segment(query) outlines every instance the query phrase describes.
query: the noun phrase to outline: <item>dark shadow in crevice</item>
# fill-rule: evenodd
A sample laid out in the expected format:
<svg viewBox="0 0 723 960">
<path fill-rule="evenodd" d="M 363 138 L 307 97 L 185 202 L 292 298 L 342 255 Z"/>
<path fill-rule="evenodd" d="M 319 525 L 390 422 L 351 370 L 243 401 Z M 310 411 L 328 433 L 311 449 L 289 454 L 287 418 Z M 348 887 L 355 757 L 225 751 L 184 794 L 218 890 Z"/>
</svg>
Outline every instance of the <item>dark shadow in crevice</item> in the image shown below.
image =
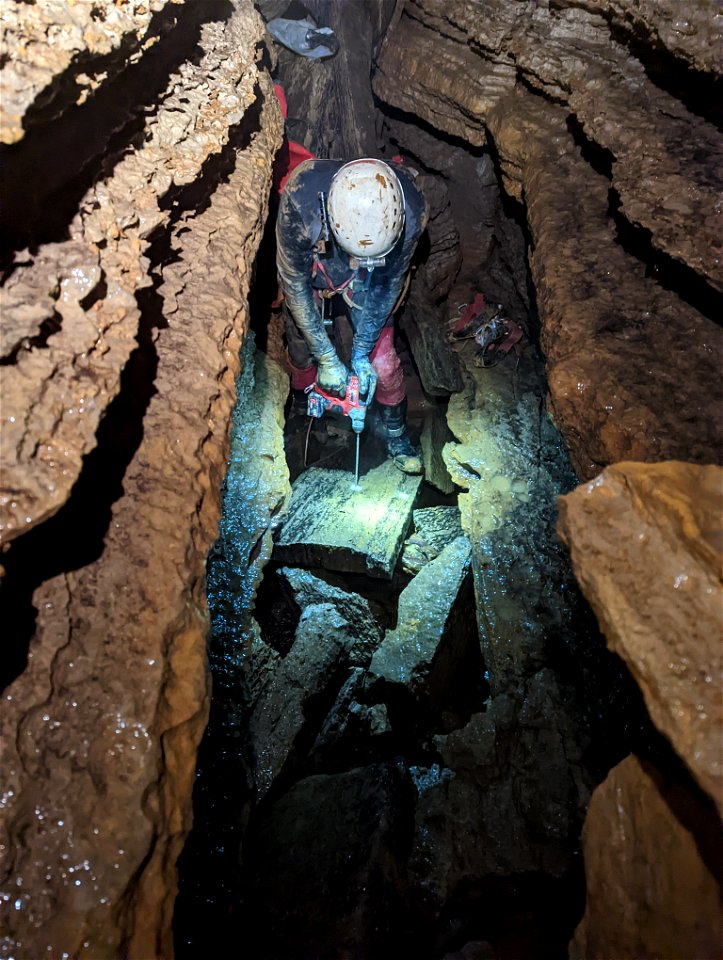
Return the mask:
<svg viewBox="0 0 723 960">
<path fill-rule="evenodd" d="M 374 104 L 377 109 L 391 120 L 394 120 L 417 127 L 425 133 L 439 141 L 455 148 L 460 148 L 473 157 L 480 157 L 484 154 L 486 149 L 484 145 L 478 147 L 461 137 L 441 131 L 422 118 L 413 113 L 405 111 L 382 101 L 374 95 Z M 446 177 L 445 171 L 440 171 L 430 167 L 427 172 L 436 173 Z M 423 166 L 423 160 L 419 159 Z"/>
<path fill-rule="evenodd" d="M 609 215 L 616 227 L 616 242 L 630 255 L 646 266 L 645 274 L 653 279 L 664 289 L 674 294 L 709 320 L 723 326 L 723 293 L 718 292 L 688 265 L 661 250 L 654 245 L 652 232 L 644 227 L 632 224 L 621 212 L 622 202 L 617 191 L 612 187 L 609 192 Z"/>
<path fill-rule="evenodd" d="M 653 34 L 625 30 L 621 25 L 610 22 L 609 27 L 612 39 L 627 49 L 642 65 L 649 79 L 653 84 L 681 102 L 688 112 L 715 126 L 719 131 L 723 131 L 723 78 L 696 69 L 677 57 L 665 48 Z"/>
<path fill-rule="evenodd" d="M 155 331 L 165 325 L 161 312 L 162 302 L 154 288 L 148 288 L 136 294 L 141 311 L 137 344 L 121 373 L 119 393 L 109 405 L 98 427 L 96 448 L 84 457 L 82 469 L 69 498 L 56 514 L 12 543 L 3 559 L 6 575 L 0 584 L 0 619 L 7 625 L 12 641 L 3 659 L 0 685 L 3 689 L 25 669 L 30 641 L 35 629 L 37 611 L 33 604 L 33 594 L 42 583 L 56 576 L 78 570 L 97 560 L 101 555 L 114 504 L 123 495 L 123 477 L 143 437 L 143 418 L 155 390 L 154 383 L 157 367 Z"/>
<path fill-rule="evenodd" d="M 37 110 L 33 119 L 38 122 L 48 114 L 47 124 L 33 126 L 19 143 L 0 149 L 1 167 L 0 182 L 4 202 L 0 213 L 0 262 L 9 262 L 14 251 L 67 239 L 69 225 L 77 213 L 80 201 L 95 182 L 111 175 L 114 168 L 128 152 L 142 144 L 148 115 L 157 109 L 159 97 L 167 86 L 169 76 L 185 61 L 199 62 L 205 52 L 198 46 L 203 22 L 228 19 L 234 9 L 228 0 L 209 0 L 180 7 L 168 5 L 154 17 L 149 33 L 160 38 L 136 63 L 130 65 L 110 83 L 102 85 L 84 104 L 70 107 L 55 117 L 47 104 Z M 69 69 L 67 84 L 75 84 L 77 64 Z M 94 70 L 100 62 L 93 60 Z"/>
<path fill-rule="evenodd" d="M 587 136 L 582 125 L 574 114 L 569 114 L 566 120 L 567 129 L 579 150 L 582 157 L 593 169 L 599 175 L 605 177 L 608 181 L 612 181 L 613 168 L 616 158 L 612 152 Z"/>
<path fill-rule="evenodd" d="M 84 458 L 81 472 L 68 500 L 55 515 L 12 543 L 3 561 L 7 572 L 0 586 L 0 618 L 13 625 L 14 637 L 12 649 L 4 660 L 0 682 L 4 688 L 25 669 L 28 648 L 35 626 L 37 612 L 32 602 L 33 593 L 45 581 L 55 576 L 82 568 L 100 558 L 111 517 L 112 506 L 123 494 L 123 477 L 143 438 L 143 420 L 153 394 L 158 362 L 155 341 L 157 331 L 168 325 L 163 315 L 163 299 L 157 291 L 162 282 L 159 269 L 178 257 L 173 247 L 174 227 L 182 215 L 198 214 L 207 208 L 219 183 L 227 180 L 235 166 L 237 151 L 245 149 L 259 129 L 263 98 L 257 90 L 257 100 L 230 134 L 229 141 L 223 150 L 206 161 L 197 180 L 186 186 L 168 192 L 162 202 L 171 212 L 169 222 L 158 228 L 151 237 L 146 255 L 157 272 L 152 273 L 153 284 L 137 292 L 137 301 L 141 311 L 137 343 L 121 374 L 119 393 L 109 405 L 98 427 L 96 448 Z"/>
<path fill-rule="evenodd" d="M 616 228 L 616 241 L 626 252 L 645 266 L 645 275 L 653 279 L 663 288 L 673 293 L 708 319 L 718 324 L 723 323 L 723 294 L 717 291 L 699 274 L 691 267 L 655 246 L 652 232 L 647 228 L 631 223 L 622 212 L 622 202 L 618 191 L 611 185 L 608 195 L 609 201 L 608 214 Z M 614 154 L 587 136 L 582 126 L 572 113 L 567 119 L 567 127 L 584 160 L 600 175 L 612 182 L 613 176 Z"/>
<path fill-rule="evenodd" d="M 0 357 L 0 366 L 7 366 L 15 364 L 21 351 L 28 351 L 36 349 L 47 349 L 49 338 L 62 329 L 62 317 L 57 311 L 53 311 L 52 315 L 48 317 L 40 324 L 37 334 L 31 337 L 25 337 L 11 347 L 8 353 Z"/>
</svg>

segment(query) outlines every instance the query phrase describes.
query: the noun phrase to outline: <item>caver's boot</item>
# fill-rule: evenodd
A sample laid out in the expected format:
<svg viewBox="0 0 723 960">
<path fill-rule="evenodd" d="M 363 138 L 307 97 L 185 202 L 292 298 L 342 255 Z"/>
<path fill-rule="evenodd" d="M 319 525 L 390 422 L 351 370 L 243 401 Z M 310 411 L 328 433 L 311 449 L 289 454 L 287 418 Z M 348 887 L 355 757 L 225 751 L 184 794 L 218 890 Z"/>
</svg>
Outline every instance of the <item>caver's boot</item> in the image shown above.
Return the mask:
<svg viewBox="0 0 723 960">
<path fill-rule="evenodd" d="M 407 397 L 395 406 L 389 406 L 377 403 L 379 431 L 385 442 L 387 454 L 393 461 L 396 467 L 406 474 L 419 475 L 423 473 L 423 465 L 421 457 L 418 451 L 411 442 L 406 430 Z"/>
</svg>

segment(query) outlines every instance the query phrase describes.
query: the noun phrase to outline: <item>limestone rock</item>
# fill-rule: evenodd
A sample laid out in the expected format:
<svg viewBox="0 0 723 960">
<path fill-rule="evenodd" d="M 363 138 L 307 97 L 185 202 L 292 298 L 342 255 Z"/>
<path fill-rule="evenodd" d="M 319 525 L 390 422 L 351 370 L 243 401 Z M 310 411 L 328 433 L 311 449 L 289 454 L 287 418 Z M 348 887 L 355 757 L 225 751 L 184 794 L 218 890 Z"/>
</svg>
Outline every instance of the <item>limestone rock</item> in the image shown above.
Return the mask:
<svg viewBox="0 0 723 960">
<path fill-rule="evenodd" d="M 199 198 L 203 192 L 205 163 L 219 162 L 233 130 L 246 115 L 246 136 L 259 118 L 251 108 L 257 97 L 258 71 L 248 46 L 261 36 L 260 20 L 245 3 L 227 23 L 203 23 L 198 38 L 204 56 L 187 60 L 168 76 L 166 88 L 158 90 L 158 107 L 145 113 L 138 148 L 121 142 L 120 155 L 103 156 L 116 129 L 125 127 L 136 106 L 122 99 L 109 118 L 102 116 L 106 140 L 95 134 L 102 118 L 91 116 L 69 127 L 69 144 L 53 126 L 41 139 L 7 148 L 2 167 L 3 231 L 19 242 L 36 246 L 35 232 L 59 231 L 58 224 L 44 222 L 59 190 L 77 199 L 60 231 L 67 241 L 44 245 L 37 254 L 16 252 L 3 310 L 15 332 L 8 363 L 1 367 L 3 401 L 0 453 L 4 466 L 0 507 L 0 541 L 10 541 L 53 514 L 64 504 L 83 467 L 83 458 L 96 447 L 99 422 L 122 387 L 122 371 L 130 380 L 134 364 L 126 366 L 133 353 L 139 363 L 139 342 L 152 342 L 152 333 L 159 322 L 154 302 L 145 300 L 140 310 L 135 294 L 152 284 L 149 257 L 150 235 L 178 218 L 176 189 L 196 182 Z M 67 15 L 68 4 L 30 5 L 14 3 L 21 27 L 27 10 L 46 21 Z M 94 154 L 81 156 L 70 170 L 61 161 L 48 165 L 48 156 L 72 151 L 80 142 Z M 76 182 L 81 161 L 95 176 L 78 197 Z M 219 263 L 212 271 L 207 289 L 228 285 Z M 124 30 L 131 30 L 132 22 L 113 5 L 108 19 L 126 23 Z M 78 16 L 84 20 L 95 7 L 86 3 L 73 5 Z M 31 322 L 26 314 L 34 291 L 38 295 Z M 13 237 L 16 229 L 29 223 L 30 236 Z M 149 9 L 134 0 L 133 13 Z M 87 33 L 104 32 L 93 23 Z M 194 33 L 186 42 L 194 50 Z M 55 36 L 63 34 L 46 23 Z M 196 9 L 202 20 L 203 4 Z"/>
<path fill-rule="evenodd" d="M 461 662 L 467 662 L 467 650 L 471 642 L 476 643 L 476 628 L 465 608 L 468 597 L 464 589 L 471 586 L 470 567 L 470 544 L 466 537 L 459 537 L 441 551 L 437 558 L 428 563 L 403 591 L 399 599 L 399 615 L 396 629 L 388 632 L 372 659 L 368 670 L 372 678 L 403 686 L 418 698 L 431 701 L 433 705 L 439 706 L 449 683 L 450 676 Z"/>
<path fill-rule="evenodd" d="M 700 828 L 709 812 L 649 764 L 631 756 L 616 766 L 593 794 L 583 832 L 583 840 L 587 895 L 586 911 L 569 949 L 572 960 L 607 960 L 611 957 L 641 956 L 689 960 L 719 956 L 721 919 L 719 878 L 715 874 L 715 866 L 701 856 L 701 848 L 711 852 L 719 847 L 719 828 L 716 816 L 701 843 Z"/>
<path fill-rule="evenodd" d="M 723 760 L 720 747 L 723 739 L 722 660 L 720 641 L 722 623 L 721 552 L 722 537 L 720 509 L 723 469 L 673 462 L 653 465 L 625 463 L 610 467 L 594 480 L 561 499 L 559 531 L 570 549 L 575 574 L 601 625 L 611 649 L 625 661 L 642 690 L 652 720 L 667 737 L 699 783 L 723 810 Z"/>
<path fill-rule="evenodd" d="M 138 56 L 158 39 L 160 12 L 171 13 L 178 0 L 131 0 L 128 4 L 98 8 L 90 4 L 28 4 L 11 0 L 4 14 L 4 28 L 0 43 L 2 97 L 0 101 L 0 141 L 11 144 L 23 137 L 31 107 L 42 107 L 42 117 L 47 120 L 50 104 L 55 114 L 72 104 L 69 94 L 82 103 L 106 78 L 109 71 L 118 72 L 132 55 Z M 74 83 L 66 82 L 69 73 Z"/>
<path fill-rule="evenodd" d="M 423 459 L 425 480 L 443 493 L 451 493 L 456 489 L 444 462 L 442 452 L 445 444 L 454 438 L 447 425 L 444 415 L 434 407 L 425 418 L 420 438 L 420 445 Z"/>
<path fill-rule="evenodd" d="M 327 958 L 349 955 L 384 956 L 393 947 L 395 955 L 403 955 L 403 944 L 390 941 L 389 931 L 401 906 L 397 862 L 402 852 L 405 819 L 411 797 L 408 784 L 392 764 L 377 764 L 332 775 L 313 776 L 296 783 L 272 808 L 257 828 L 251 867 L 253 900 L 249 920 L 243 927 L 250 938 L 264 945 L 255 955 L 272 957 L 299 957 L 299 944 L 314 944 L 314 955 Z"/>
<path fill-rule="evenodd" d="M 359 666 L 366 666 L 372 654 L 382 639 L 381 630 L 374 617 L 366 600 L 357 594 L 331 585 L 305 570 L 289 568 L 282 568 L 279 572 L 288 582 L 292 589 L 297 603 L 303 610 L 312 605 L 329 604 L 354 627 L 356 639 L 350 652 L 350 663 Z"/>
<path fill-rule="evenodd" d="M 463 535 L 458 507 L 439 506 L 413 511 L 414 534 L 405 542 L 402 564 L 408 572 L 417 573 L 422 566 L 434 558 L 456 538 Z"/>
<path fill-rule="evenodd" d="M 384 703 L 367 704 L 366 671 L 356 666 L 351 672 L 347 680 L 342 687 L 334 704 L 320 730 L 313 747 L 313 755 L 324 757 L 333 751 L 348 763 L 349 752 L 362 741 L 368 741 L 391 731 L 387 708 Z"/>
<path fill-rule="evenodd" d="M 364 572 L 373 577 L 391 579 L 409 523 L 421 478 L 403 474 L 389 460 L 360 478 L 359 489 L 354 489 L 354 476 L 347 472 L 313 468 L 300 475 L 294 483 L 289 510 L 276 543 L 276 554 L 281 562 L 311 565 L 349 572 Z"/>
<path fill-rule="evenodd" d="M 435 303 L 423 276 L 419 276 L 414 281 L 400 321 L 401 326 L 408 338 L 424 391 L 433 397 L 445 397 L 461 389 L 462 383 L 457 358 L 447 338 L 446 309 Z"/>
<path fill-rule="evenodd" d="M 334 606 L 328 603 L 310 605 L 303 612 L 291 650 L 278 664 L 256 704 L 249 721 L 249 731 L 254 757 L 255 782 L 258 798 L 262 797 L 278 777 L 292 753 L 295 742 L 305 727 L 309 704 L 334 682 L 345 662 L 349 661 L 349 649 L 357 642 L 354 626 L 340 615 Z"/>
<path fill-rule="evenodd" d="M 440 768 L 417 780 L 418 795 L 415 818 L 415 836 L 409 864 L 410 877 L 423 889 L 427 909 L 437 909 L 458 891 L 463 891 L 468 883 L 490 874 L 508 874 L 540 870 L 559 877 L 570 865 L 569 839 L 577 830 L 576 804 L 584 793 L 577 765 L 580 758 L 573 726 L 557 708 L 560 695 L 553 673 L 546 669 L 532 678 L 526 689 L 488 700 L 485 713 L 475 714 L 464 728 L 433 739 L 442 759 Z"/>
<path fill-rule="evenodd" d="M 85 268 L 56 293 L 46 278 L 67 262 L 54 250 L 39 249 L 41 304 L 47 292 L 63 313 L 62 329 L 49 337 L 48 346 L 21 350 L 4 383 L 3 418 L 21 413 L 22 424 L 8 442 L 20 449 L 18 517 L 29 502 L 35 542 L 19 536 L 3 559 L 8 571 L 3 591 L 23 585 L 28 611 L 37 610 L 25 671 L 5 690 L 0 723 L 3 747 L 2 890 L 22 904 L 5 915 L 3 933 L 20 955 L 169 956 L 173 953 L 171 922 L 177 883 L 175 864 L 189 832 L 196 754 L 208 714 L 207 619 L 203 583 L 206 552 L 215 538 L 240 342 L 248 325 L 247 295 L 270 187 L 271 160 L 280 140 L 280 120 L 269 85 L 256 66 L 256 43 L 263 31 L 251 3 L 239 3 L 230 21 L 204 31 L 202 51 L 191 41 L 179 71 L 165 63 L 170 86 L 151 115 L 135 117 L 143 134 L 98 181 L 69 231 L 73 251 L 81 244 L 106 277 L 87 302 L 82 289 L 97 273 Z M 150 278 L 144 232 L 165 223 L 158 235 L 170 257 L 151 304 L 137 305 Z M 230 122 L 256 135 L 238 141 L 223 181 L 198 181 L 206 159 L 228 141 Z M 173 181 L 173 162 L 195 189 L 183 199 L 183 222 L 157 202 Z M 13 4 L 30 15 L 71 15 L 71 4 Z M 201 114 L 209 120 L 206 140 L 179 130 L 182 115 L 190 128 L 202 127 Z M 33 266 L 20 256 L 13 275 L 35 284 Z M 70 505 L 40 525 L 67 497 L 84 464 Z M 28 639 L 13 625 L 12 649 Z M 209 79 L 222 60 L 229 69 Z M 56 566 L 38 565 L 37 559 L 50 557 Z M 119 373 L 133 352 L 122 385 Z"/>
<path fill-rule="evenodd" d="M 499 0 L 486 4 L 484 17 L 463 0 L 411 0 L 393 23 L 380 55 L 374 85 L 376 94 L 393 106 L 414 113 L 437 129 L 481 146 L 486 128 L 493 137 L 507 191 L 524 202 L 532 243 L 530 259 L 549 370 L 551 410 L 569 445 L 578 475 L 592 478 L 605 464 L 623 459 L 716 461 L 723 453 L 717 413 L 722 399 L 719 375 L 723 337 L 715 321 L 722 282 L 719 213 L 713 195 L 720 195 L 723 148 L 718 132 L 647 76 L 644 65 L 616 39 L 611 42 L 609 22 L 597 3 L 512 4 Z M 675 21 L 695 26 L 688 48 L 708 49 L 712 28 L 697 28 L 712 17 L 700 9 Z M 671 6 L 632 15 L 670 34 Z M 627 8 L 614 4 L 615 25 L 625 32 L 630 28 Z M 440 34 L 444 35 L 444 66 L 440 70 Z"/>
</svg>

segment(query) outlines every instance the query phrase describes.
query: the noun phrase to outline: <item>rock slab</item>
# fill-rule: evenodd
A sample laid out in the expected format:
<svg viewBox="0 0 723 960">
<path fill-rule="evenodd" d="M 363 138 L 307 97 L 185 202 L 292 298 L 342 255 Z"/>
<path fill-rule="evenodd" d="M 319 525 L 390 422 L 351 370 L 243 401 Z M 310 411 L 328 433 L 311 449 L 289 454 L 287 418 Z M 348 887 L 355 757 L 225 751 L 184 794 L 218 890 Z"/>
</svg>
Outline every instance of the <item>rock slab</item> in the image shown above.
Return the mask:
<svg viewBox="0 0 723 960">
<path fill-rule="evenodd" d="M 389 460 L 360 478 L 359 488 L 355 490 L 352 475 L 344 471 L 313 468 L 300 475 L 294 483 L 289 511 L 276 544 L 276 554 L 281 562 L 322 567 L 337 571 L 363 573 L 376 578 L 391 579 L 411 517 L 421 478 L 404 475 Z"/>
<path fill-rule="evenodd" d="M 400 595 L 398 625 L 396 629 L 388 632 L 372 659 L 369 670 L 372 677 L 405 686 L 416 694 L 428 694 L 432 701 L 439 699 L 446 687 L 445 678 L 464 648 L 469 634 L 468 625 L 454 616 L 458 600 L 467 580 L 471 580 L 471 546 L 467 537 L 457 537 L 437 558 L 426 565 Z"/>
<path fill-rule="evenodd" d="M 721 701 L 721 628 L 723 624 L 723 591 L 720 583 L 722 530 L 720 512 L 723 469 L 669 461 L 657 464 L 621 463 L 606 469 L 598 478 L 560 499 L 559 533 L 570 548 L 574 572 L 601 625 L 610 648 L 623 659 L 640 686 L 653 722 L 668 738 L 702 788 L 723 808 L 723 705 Z"/>
<path fill-rule="evenodd" d="M 674 958 L 681 960 L 719 956 L 721 920 L 718 883 L 701 856 L 695 835 L 688 827 L 696 808 L 689 798 L 685 800 L 687 825 L 677 818 L 681 798 L 672 784 L 666 783 L 655 769 L 632 755 L 616 766 L 594 792 L 583 832 L 588 907 L 570 946 L 571 960 L 601 960 L 624 956 Z"/>
</svg>

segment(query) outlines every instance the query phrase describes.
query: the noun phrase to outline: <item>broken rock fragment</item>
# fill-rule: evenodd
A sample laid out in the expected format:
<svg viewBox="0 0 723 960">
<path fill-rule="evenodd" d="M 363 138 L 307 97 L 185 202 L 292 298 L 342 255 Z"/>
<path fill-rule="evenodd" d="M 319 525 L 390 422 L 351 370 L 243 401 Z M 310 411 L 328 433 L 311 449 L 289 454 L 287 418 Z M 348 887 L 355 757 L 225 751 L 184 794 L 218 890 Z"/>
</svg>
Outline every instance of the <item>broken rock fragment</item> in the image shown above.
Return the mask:
<svg viewBox="0 0 723 960">
<path fill-rule="evenodd" d="M 442 549 L 463 534 L 459 509 L 451 506 L 438 506 L 413 511 L 414 534 L 406 541 L 402 562 L 404 569 L 411 573 L 416 573 L 427 563 L 439 555 Z"/>
<path fill-rule="evenodd" d="M 373 652 L 379 644 L 382 638 L 381 630 L 374 617 L 366 600 L 359 595 L 329 584 L 305 570 L 292 568 L 282 568 L 279 572 L 291 586 L 296 602 L 302 611 L 312 605 L 331 604 L 344 619 L 354 625 L 356 639 L 350 651 L 350 662 L 355 665 L 366 666 Z"/>
<path fill-rule="evenodd" d="M 421 478 L 404 474 L 397 470 L 390 460 L 361 477 L 359 489 L 354 488 L 353 476 L 349 472 L 313 468 L 300 475 L 294 483 L 290 507 L 276 546 L 276 555 L 282 562 L 312 566 L 347 572 L 365 573 L 373 577 L 391 580 L 410 521 Z"/>
<path fill-rule="evenodd" d="M 309 703 L 334 684 L 339 685 L 345 672 L 350 649 L 356 641 L 354 629 L 330 603 L 309 606 L 302 615 L 292 649 L 278 665 L 267 686 L 261 694 L 250 719 L 249 732 L 253 747 L 256 790 L 259 796 L 266 793 L 292 754 L 296 739 L 308 723 L 314 721 L 309 716 Z"/>
<path fill-rule="evenodd" d="M 459 537 L 445 548 L 436 559 L 427 564 L 399 596 L 398 628 L 387 633 L 381 645 L 372 658 L 369 670 L 372 678 L 404 686 L 417 697 L 428 699 L 433 707 L 439 708 L 457 670 L 468 661 L 468 652 L 476 634 L 476 622 L 470 612 L 471 606 L 464 603 L 466 591 L 471 589 L 471 546 L 466 537 Z"/>
</svg>

